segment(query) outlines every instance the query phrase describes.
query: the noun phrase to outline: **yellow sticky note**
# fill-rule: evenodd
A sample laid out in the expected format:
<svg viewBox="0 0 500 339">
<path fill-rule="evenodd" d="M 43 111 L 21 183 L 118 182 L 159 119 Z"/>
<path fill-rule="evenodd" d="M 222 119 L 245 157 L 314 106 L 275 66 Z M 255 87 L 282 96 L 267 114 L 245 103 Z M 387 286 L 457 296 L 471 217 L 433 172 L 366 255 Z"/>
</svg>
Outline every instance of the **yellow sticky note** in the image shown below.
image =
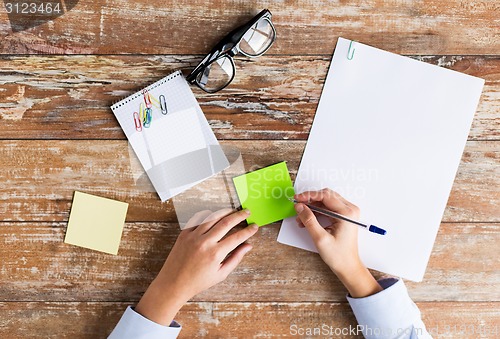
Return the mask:
<svg viewBox="0 0 500 339">
<path fill-rule="evenodd" d="M 69 219 L 66 236 L 64 242 L 70 244 L 107 253 L 117 255 L 128 207 L 128 203 L 121 202 L 76 191 L 74 197 Z"/>
</svg>

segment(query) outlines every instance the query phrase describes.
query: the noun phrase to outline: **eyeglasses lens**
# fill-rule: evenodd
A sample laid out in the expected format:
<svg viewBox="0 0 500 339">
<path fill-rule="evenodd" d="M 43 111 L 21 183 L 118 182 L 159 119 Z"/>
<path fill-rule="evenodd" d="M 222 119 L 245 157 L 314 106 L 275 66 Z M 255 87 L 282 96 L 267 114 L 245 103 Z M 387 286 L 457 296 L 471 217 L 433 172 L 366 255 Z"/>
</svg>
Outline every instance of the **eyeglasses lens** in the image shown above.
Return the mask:
<svg viewBox="0 0 500 339">
<path fill-rule="evenodd" d="M 253 56 L 257 56 L 261 54 L 266 51 L 273 42 L 275 38 L 275 33 L 273 28 L 267 18 L 259 21 L 255 24 L 246 32 L 241 41 L 239 47 L 242 52 L 248 55 Z"/>
<path fill-rule="evenodd" d="M 204 89 L 209 92 L 214 92 L 219 90 L 227 85 L 232 79 L 234 75 L 234 65 L 231 59 L 226 56 L 217 59 L 205 67 L 204 71 L 198 74 L 196 80 L 199 85 Z"/>
</svg>

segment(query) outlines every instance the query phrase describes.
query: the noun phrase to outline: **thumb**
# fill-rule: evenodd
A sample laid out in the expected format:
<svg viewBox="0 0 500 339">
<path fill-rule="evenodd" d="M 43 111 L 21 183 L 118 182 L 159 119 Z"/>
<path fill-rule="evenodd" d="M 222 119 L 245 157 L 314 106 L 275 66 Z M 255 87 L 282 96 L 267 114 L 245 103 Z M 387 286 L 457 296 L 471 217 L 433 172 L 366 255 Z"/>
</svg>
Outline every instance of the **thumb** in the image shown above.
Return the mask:
<svg viewBox="0 0 500 339">
<path fill-rule="evenodd" d="M 312 211 L 305 205 L 301 203 L 295 204 L 295 208 L 302 223 L 306 228 L 315 244 L 318 244 L 321 238 L 325 237 L 330 235 L 319 223 L 316 217 Z"/>
</svg>

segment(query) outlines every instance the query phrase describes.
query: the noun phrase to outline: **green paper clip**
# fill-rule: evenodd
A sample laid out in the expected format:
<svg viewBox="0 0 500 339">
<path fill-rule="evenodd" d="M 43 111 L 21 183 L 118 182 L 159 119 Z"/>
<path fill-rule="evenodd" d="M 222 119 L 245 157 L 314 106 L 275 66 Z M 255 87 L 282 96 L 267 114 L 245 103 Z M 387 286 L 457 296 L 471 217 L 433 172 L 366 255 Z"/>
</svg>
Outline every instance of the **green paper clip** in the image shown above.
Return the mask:
<svg viewBox="0 0 500 339">
<path fill-rule="evenodd" d="M 354 55 L 355 49 L 356 48 L 352 48 L 352 45 L 354 41 L 352 39 L 349 46 L 348 55 L 347 53 L 347 58 L 348 60 L 352 60 Z"/>
</svg>

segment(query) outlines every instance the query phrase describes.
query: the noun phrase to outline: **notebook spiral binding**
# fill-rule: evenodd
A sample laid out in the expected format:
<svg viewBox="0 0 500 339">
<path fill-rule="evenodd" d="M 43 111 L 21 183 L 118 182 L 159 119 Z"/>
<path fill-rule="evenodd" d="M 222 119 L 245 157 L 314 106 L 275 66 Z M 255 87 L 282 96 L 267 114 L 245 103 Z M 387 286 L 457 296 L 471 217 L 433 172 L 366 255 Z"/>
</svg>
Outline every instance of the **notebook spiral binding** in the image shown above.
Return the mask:
<svg viewBox="0 0 500 339">
<path fill-rule="evenodd" d="M 127 96 L 124 98 L 114 102 L 112 106 L 111 105 L 111 109 L 114 109 L 122 106 L 127 104 L 129 102 L 134 100 L 139 97 L 143 95 L 143 91 L 144 89 L 148 91 L 149 91 L 160 86 L 169 81 L 179 76 L 183 76 L 182 72 L 178 70 L 171 74 L 146 87 L 140 90 L 134 94 Z"/>
</svg>

